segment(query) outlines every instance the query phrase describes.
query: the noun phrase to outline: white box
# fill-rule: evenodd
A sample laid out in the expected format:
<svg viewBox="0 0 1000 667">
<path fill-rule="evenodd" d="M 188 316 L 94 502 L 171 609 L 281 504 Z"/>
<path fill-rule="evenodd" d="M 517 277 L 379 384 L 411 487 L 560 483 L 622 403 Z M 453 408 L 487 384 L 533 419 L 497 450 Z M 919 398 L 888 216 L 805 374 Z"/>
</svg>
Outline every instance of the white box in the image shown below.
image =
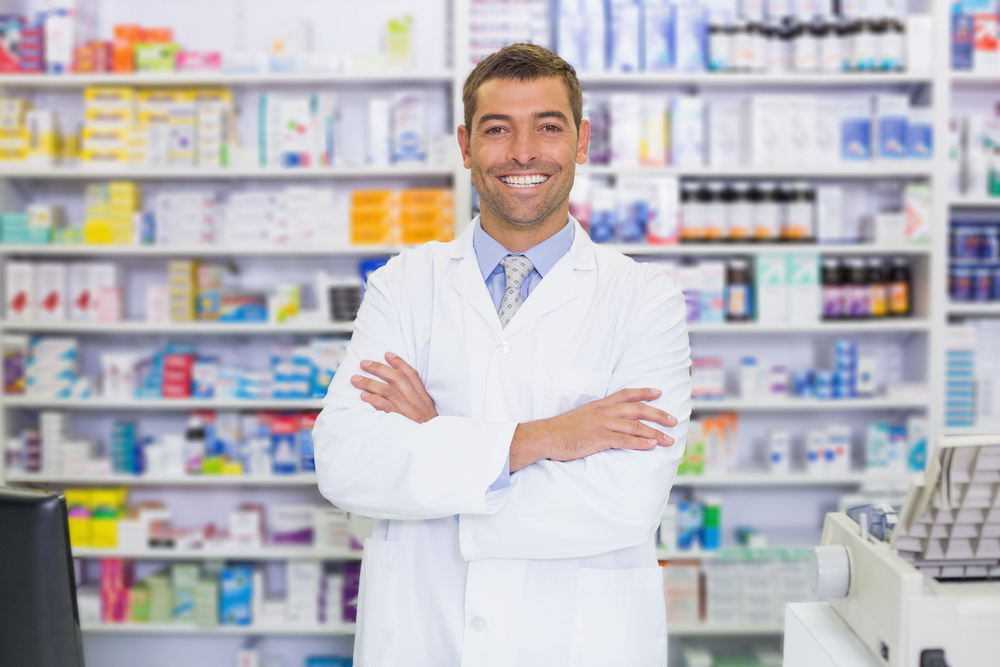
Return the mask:
<svg viewBox="0 0 1000 667">
<path fill-rule="evenodd" d="M 390 128 L 391 108 L 390 100 L 383 98 L 374 97 L 368 100 L 368 130 L 367 163 L 371 165 L 385 166 L 390 163 L 391 144 L 390 140 L 391 134 Z"/>
<path fill-rule="evenodd" d="M 672 161 L 673 166 L 683 168 L 702 167 L 705 163 L 704 111 L 704 102 L 702 98 L 695 96 L 679 96 L 673 99 L 671 123 L 671 139 Z"/>
<path fill-rule="evenodd" d="M 319 620 L 319 599 L 322 571 L 322 564 L 318 561 L 289 561 L 287 568 L 287 606 L 286 619 L 289 624 L 296 625 L 317 625 Z"/>
<path fill-rule="evenodd" d="M 642 97 L 641 106 L 641 130 L 639 154 L 639 161 L 643 166 L 652 167 L 661 167 L 668 163 L 667 153 L 668 147 L 667 136 L 668 120 L 670 101 L 667 96 L 657 95 L 647 95 Z"/>
<path fill-rule="evenodd" d="M 392 99 L 393 117 L 393 158 L 395 162 L 424 162 L 427 157 L 427 105 L 424 93 L 411 91 L 394 94 Z"/>
<path fill-rule="evenodd" d="M 39 321 L 50 321 L 61 322 L 67 319 L 67 267 L 66 263 L 50 262 L 44 262 L 36 265 L 36 286 L 37 290 L 36 309 L 36 316 Z"/>
<path fill-rule="evenodd" d="M 788 127 L 787 110 L 788 96 L 768 95 L 751 95 L 749 105 L 750 128 L 749 133 L 750 159 L 752 166 L 772 166 L 786 163 L 788 150 Z"/>
<path fill-rule="evenodd" d="M 815 128 L 813 158 L 813 162 L 818 165 L 835 165 L 841 161 L 841 110 L 839 98 L 835 96 L 820 96 L 815 99 Z"/>
<path fill-rule="evenodd" d="M 873 222 L 873 243 L 881 245 L 898 245 L 904 243 L 906 228 L 906 218 L 904 213 L 879 213 L 875 215 Z"/>
<path fill-rule="evenodd" d="M 806 470 L 807 474 L 818 475 L 825 474 L 827 470 L 826 454 L 827 436 L 825 429 L 810 429 L 806 431 L 805 440 Z"/>
<path fill-rule="evenodd" d="M 818 243 L 836 243 L 843 242 L 846 238 L 843 222 L 844 217 L 843 206 L 843 189 L 839 186 L 824 185 L 816 187 L 816 231 Z"/>
<path fill-rule="evenodd" d="M 641 130 L 641 97 L 637 94 L 612 94 L 610 98 L 610 140 L 612 165 L 616 167 L 636 167 L 639 163 L 639 153 Z"/>
<path fill-rule="evenodd" d="M 744 149 L 746 130 L 744 123 L 746 115 L 743 102 L 738 100 L 716 100 L 708 104 L 708 164 L 712 167 L 728 167 L 739 166 L 745 163 Z"/>
<path fill-rule="evenodd" d="M 785 139 L 785 152 L 782 156 L 782 164 L 812 164 L 816 162 L 816 134 L 817 128 L 816 97 L 809 95 L 794 95 L 786 97 L 783 117 L 786 124 L 783 135 Z"/>
<path fill-rule="evenodd" d="M 774 474 L 788 474 L 790 470 L 791 446 L 791 437 L 788 431 L 780 430 L 773 430 L 768 435 L 768 464 L 770 471 Z"/>
<path fill-rule="evenodd" d="M 827 472 L 834 474 L 846 474 L 850 471 L 851 451 L 851 430 L 849 425 L 828 425 L 826 429 L 827 442 L 826 447 L 826 462 Z"/>
<path fill-rule="evenodd" d="M 12 261 L 7 263 L 5 274 L 5 311 L 7 319 L 21 321 L 34 321 L 36 314 L 37 290 L 35 264 L 28 262 L 20 262 Z"/>
<path fill-rule="evenodd" d="M 925 74 L 932 72 L 932 59 L 935 49 L 927 47 L 934 44 L 932 14 L 927 14 L 912 14 L 906 17 L 906 58 L 905 67 L 908 72 L 914 74 Z"/>
<path fill-rule="evenodd" d="M 677 506 L 673 504 L 668 504 L 664 509 L 660 524 L 659 534 L 660 548 L 669 552 L 675 552 L 677 547 L 676 541 L 677 523 Z"/>
<path fill-rule="evenodd" d="M 761 254 L 756 259 L 757 268 L 757 302 L 758 322 L 763 323 L 782 323 L 788 321 L 788 309 L 787 264 L 785 254 Z"/>
<path fill-rule="evenodd" d="M 820 318 L 821 306 L 819 272 L 820 259 L 818 254 L 812 253 L 790 253 L 787 257 L 788 313 L 789 321 L 800 323 L 817 323 Z"/>
<path fill-rule="evenodd" d="M 865 355 L 858 356 L 856 372 L 856 393 L 859 398 L 863 398 L 874 397 L 877 390 L 878 382 L 876 360 L 875 356 Z"/>
<path fill-rule="evenodd" d="M 317 548 L 342 549 L 347 550 L 350 546 L 350 536 L 347 512 L 331 505 L 322 505 L 314 508 L 314 543 Z"/>
<path fill-rule="evenodd" d="M 99 315 L 101 308 L 100 302 L 102 290 L 118 288 L 119 284 L 118 266 L 111 263 L 91 263 L 88 267 L 87 275 L 88 275 L 89 298 L 88 321 L 99 321 Z"/>
</svg>

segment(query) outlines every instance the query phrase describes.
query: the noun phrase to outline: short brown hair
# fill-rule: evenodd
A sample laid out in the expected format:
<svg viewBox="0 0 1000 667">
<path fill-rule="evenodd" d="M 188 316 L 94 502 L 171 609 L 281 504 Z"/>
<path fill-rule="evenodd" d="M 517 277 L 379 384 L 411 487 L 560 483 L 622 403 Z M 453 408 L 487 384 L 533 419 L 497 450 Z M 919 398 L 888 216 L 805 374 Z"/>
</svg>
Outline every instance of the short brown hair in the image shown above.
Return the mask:
<svg viewBox="0 0 1000 667">
<path fill-rule="evenodd" d="M 574 69 L 571 65 L 554 53 L 540 46 L 526 43 L 520 43 L 507 46 L 481 60 L 466 79 L 463 88 L 464 122 L 471 135 L 471 124 L 476 108 L 478 90 L 485 82 L 495 79 L 514 79 L 523 82 L 552 77 L 561 79 L 566 87 L 575 124 L 578 132 L 582 118 L 582 93 L 578 78 Z"/>
</svg>

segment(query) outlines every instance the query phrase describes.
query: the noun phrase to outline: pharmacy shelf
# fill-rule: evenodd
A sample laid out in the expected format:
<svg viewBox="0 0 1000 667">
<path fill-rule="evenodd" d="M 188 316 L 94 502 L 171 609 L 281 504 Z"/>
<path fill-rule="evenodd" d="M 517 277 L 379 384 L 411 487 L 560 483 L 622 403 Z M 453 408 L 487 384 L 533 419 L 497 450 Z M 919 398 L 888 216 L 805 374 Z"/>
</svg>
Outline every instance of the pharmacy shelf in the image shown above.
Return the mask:
<svg viewBox="0 0 1000 667">
<path fill-rule="evenodd" d="M 255 635 L 278 636 L 338 636 L 355 634 L 356 628 L 355 624 L 342 624 L 323 627 L 317 626 L 296 627 L 292 626 L 237 626 L 225 625 L 206 627 L 178 623 L 170 624 L 133 623 L 111 624 L 98 623 L 100 624 L 81 624 L 81 631 L 85 633 L 98 634 L 211 635 L 230 635 L 251 636 Z"/>
<path fill-rule="evenodd" d="M 599 165 L 587 165 L 578 168 L 577 175 L 581 177 L 592 176 L 648 176 L 653 177 L 672 176 L 686 178 L 733 178 L 758 180 L 769 179 L 827 179 L 860 180 L 883 178 L 888 179 L 901 179 L 930 178 L 933 173 L 933 163 L 929 161 L 900 160 L 869 163 L 845 163 L 827 167 L 807 165 L 723 167 L 693 167 L 687 168 L 673 167 L 659 168 L 634 166 L 630 167 Z"/>
<path fill-rule="evenodd" d="M 179 72 L 112 74 L 24 75 L 0 75 L 0 86 L 39 89 L 71 89 L 97 85 L 172 87 L 211 85 L 237 86 L 316 84 L 345 84 L 452 83 L 455 75 L 450 71 L 428 72 L 387 69 L 367 72 L 270 72 L 252 73 L 198 72 Z"/>
<path fill-rule="evenodd" d="M 714 624 L 702 622 L 698 623 L 668 623 L 667 632 L 672 636 L 775 636 L 783 634 L 784 626 L 780 624 Z"/>
<path fill-rule="evenodd" d="M 377 167 L 360 166 L 356 167 L 262 168 L 191 168 L 173 167 L 163 168 L 129 165 L 124 165 L 118 168 L 102 167 L 25 167 L 4 165 L 0 170 L 0 179 L 61 180 L 127 179 L 132 180 L 189 180 L 204 181 L 216 179 L 227 180 L 238 179 L 295 180 L 312 178 L 317 179 L 417 178 L 424 177 L 444 178 L 454 176 L 454 169 L 447 166 L 430 166 L 408 165 Z"/>
<path fill-rule="evenodd" d="M 362 556 L 361 550 L 337 549 L 323 549 L 311 547 L 277 546 L 269 546 L 260 548 L 211 548 L 194 550 L 190 549 L 125 549 L 73 547 L 73 558 L 118 558 L 140 560 L 172 561 L 181 560 L 236 560 L 259 561 L 286 560 L 360 561 Z"/>
<path fill-rule="evenodd" d="M 861 486 L 870 484 L 887 485 L 908 485 L 913 475 L 890 475 L 865 472 L 853 472 L 842 474 L 823 474 L 811 475 L 804 473 L 793 473 L 782 475 L 763 472 L 733 473 L 700 476 L 680 475 L 676 477 L 673 486 L 678 487 L 721 487 L 744 488 L 752 487 L 767 488 L 812 487 Z"/>
<path fill-rule="evenodd" d="M 692 406 L 695 411 L 782 412 L 843 411 L 863 410 L 868 411 L 902 409 L 908 410 L 926 409 L 928 404 L 927 397 L 901 398 L 841 399 L 822 400 L 805 398 L 789 398 L 781 400 L 749 400 L 730 398 L 720 400 L 692 401 Z"/>
<path fill-rule="evenodd" d="M 692 323 L 687 326 L 690 333 L 739 334 L 771 334 L 780 333 L 797 334 L 801 333 L 854 334 L 873 332 L 916 332 L 929 331 L 931 324 L 929 320 L 924 318 L 888 318 L 884 319 L 835 321 L 803 323 L 784 323 L 766 324 L 755 322 L 707 324 Z"/>
<path fill-rule="evenodd" d="M 931 255 L 934 249 L 928 245 L 831 244 L 779 243 L 721 243 L 685 243 L 670 245 L 628 244 L 604 244 L 602 245 L 630 256 L 656 257 L 695 256 L 714 256 L 755 255 L 767 253 L 813 253 L 825 255 L 863 255 L 867 256 L 914 255 Z M 0 246 L 0 252 L 5 247 Z"/>
<path fill-rule="evenodd" d="M 951 316 L 973 317 L 974 316 L 1000 316 L 1000 302 L 978 302 L 962 303 L 952 302 L 947 305 L 947 314 Z"/>
<path fill-rule="evenodd" d="M 202 627 L 185 624 L 154 624 L 128 623 L 126 624 L 85 624 L 80 627 L 83 633 L 102 634 L 213 635 L 223 634 L 250 636 L 254 635 L 321 636 L 355 635 L 355 625 L 347 624 L 323 627 L 257 626 L 226 626 Z M 783 625 L 769 625 L 739 624 L 727 625 L 700 623 L 668 623 L 668 634 L 674 636 L 773 636 L 783 634 Z"/>
<path fill-rule="evenodd" d="M 413 246 L 399 245 L 341 245 L 325 246 L 321 244 L 308 246 L 285 245 L 263 246 L 214 245 L 60 245 L 22 244 L 0 244 L 0 255 L 50 257 L 211 257 L 325 257 L 344 256 L 348 257 L 393 255 Z"/>
<path fill-rule="evenodd" d="M 1000 196 L 964 196 L 960 197 L 952 197 L 949 201 L 949 206 L 953 209 L 991 209 L 1000 208 Z"/>
<path fill-rule="evenodd" d="M 351 333 L 355 329 L 352 322 L 309 323 L 305 324 L 239 323 L 158 323 L 136 322 L 102 323 L 80 322 L 24 322 L 8 320 L 0 323 L 0 329 L 12 332 L 96 334 L 103 335 L 258 335 Z M 830 322 L 765 324 L 755 322 L 708 324 L 693 323 L 688 325 L 689 332 L 723 334 L 823 333 L 836 334 L 843 333 L 927 331 L 930 327 L 930 321 L 920 318 L 902 318 L 898 319 L 860 320 Z"/>
<path fill-rule="evenodd" d="M 951 83 L 959 85 L 966 84 L 1000 84 L 1000 75 L 994 72 L 956 71 L 950 71 L 950 77 Z"/>
<path fill-rule="evenodd" d="M 7 472 L 4 479 L 6 483 L 55 486 L 59 487 L 82 486 L 178 487 L 294 487 L 298 486 L 317 487 L 318 481 L 315 473 L 266 476 L 238 475 L 168 476 L 144 475 L 140 476 L 122 475 L 49 475 L 38 473 L 21 473 Z"/>
<path fill-rule="evenodd" d="M 336 334 L 353 332 L 354 327 L 353 322 L 325 322 L 280 324 L 274 323 L 231 323 L 209 322 L 175 323 L 152 323 L 140 321 L 127 321 L 111 323 L 82 322 L 68 321 L 64 322 L 24 321 L 7 320 L 0 323 L 0 330 L 11 332 L 98 334 L 103 335 L 220 335 Z"/>
<path fill-rule="evenodd" d="M 17 396 L 5 395 L 0 398 L 0 406 L 11 408 L 56 409 L 89 410 L 96 411 L 119 410 L 142 410 L 157 411 L 190 410 L 321 410 L 323 399 L 226 400 L 214 399 L 108 399 L 102 398 L 80 399 L 53 399 L 19 395 Z"/>
<path fill-rule="evenodd" d="M 578 74 L 582 87 L 612 85 L 647 86 L 680 85 L 707 86 L 751 86 L 758 87 L 764 85 L 799 86 L 848 87 L 863 85 L 881 86 L 894 85 L 915 85 L 932 84 L 933 78 L 931 74 L 898 72 L 860 73 L 728 73 L 696 72 L 592 73 L 582 72 Z"/>
<path fill-rule="evenodd" d="M 988 423 L 965 427 L 951 427 L 945 426 L 944 430 L 944 434 L 950 436 L 996 436 L 998 440 L 998 444 L 1000 444 L 1000 423 L 991 424 Z"/>
</svg>

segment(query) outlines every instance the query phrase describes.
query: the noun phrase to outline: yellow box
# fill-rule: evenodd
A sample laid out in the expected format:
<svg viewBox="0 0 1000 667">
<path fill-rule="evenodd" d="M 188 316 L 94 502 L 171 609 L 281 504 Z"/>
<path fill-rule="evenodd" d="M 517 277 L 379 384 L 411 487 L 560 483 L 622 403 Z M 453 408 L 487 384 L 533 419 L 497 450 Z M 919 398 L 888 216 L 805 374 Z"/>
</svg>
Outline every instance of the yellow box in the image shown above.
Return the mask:
<svg viewBox="0 0 1000 667">
<path fill-rule="evenodd" d="M 398 191 L 392 190 L 356 190 L 351 193 L 351 204 L 352 208 L 370 207 L 389 207 L 398 206 L 400 201 L 400 195 Z"/>
<path fill-rule="evenodd" d="M 124 165 L 129 163 L 130 153 L 127 149 L 102 149 L 84 148 L 81 153 L 81 161 L 86 163 L 108 165 Z"/>
<path fill-rule="evenodd" d="M 27 156 L 27 152 L 26 148 L 0 148 L 0 162 L 21 162 L 26 160 Z"/>
<path fill-rule="evenodd" d="M 402 240 L 403 244 L 420 244 L 430 241 L 448 241 L 453 237 L 453 215 L 450 211 L 429 207 L 411 207 L 403 209 L 401 216 Z"/>
<path fill-rule="evenodd" d="M 454 199 L 453 190 L 446 188 L 413 188 L 403 190 L 401 194 L 401 204 L 404 208 L 409 207 L 453 207 L 454 203 Z"/>
<path fill-rule="evenodd" d="M 82 147 L 85 155 L 89 151 L 106 152 L 110 151 L 127 152 L 129 147 L 130 130 L 106 127 L 84 126 L 81 135 Z"/>
<path fill-rule="evenodd" d="M 230 89 L 220 88 L 215 88 L 211 89 L 198 89 L 191 92 L 191 100 L 197 105 L 205 105 L 219 107 L 231 107 L 233 103 L 233 97 Z"/>
<path fill-rule="evenodd" d="M 128 107 L 132 106 L 135 102 L 136 98 L 136 94 L 134 89 L 130 87 L 119 86 L 115 87 L 111 86 L 99 86 L 97 87 L 88 87 L 84 89 L 84 103 L 86 109 L 97 108 L 105 108 Z"/>
<path fill-rule="evenodd" d="M 117 547 L 118 539 L 118 518 L 111 518 L 95 517 L 91 519 L 91 546 L 98 548 L 113 548 Z"/>
<path fill-rule="evenodd" d="M 71 515 L 68 519 L 68 526 L 71 546 L 76 547 L 87 547 L 92 545 L 92 520 L 89 515 L 85 517 L 81 516 L 75 517 Z"/>
<path fill-rule="evenodd" d="M 108 245 L 113 243 L 113 234 L 110 226 L 105 220 L 88 219 L 84 224 L 83 234 L 84 236 L 84 243 L 90 245 Z"/>
<path fill-rule="evenodd" d="M 131 107 L 114 107 L 110 108 L 92 108 L 85 111 L 84 121 L 86 126 L 108 128 L 108 127 L 125 129 L 133 125 L 136 120 L 136 115 Z"/>
</svg>

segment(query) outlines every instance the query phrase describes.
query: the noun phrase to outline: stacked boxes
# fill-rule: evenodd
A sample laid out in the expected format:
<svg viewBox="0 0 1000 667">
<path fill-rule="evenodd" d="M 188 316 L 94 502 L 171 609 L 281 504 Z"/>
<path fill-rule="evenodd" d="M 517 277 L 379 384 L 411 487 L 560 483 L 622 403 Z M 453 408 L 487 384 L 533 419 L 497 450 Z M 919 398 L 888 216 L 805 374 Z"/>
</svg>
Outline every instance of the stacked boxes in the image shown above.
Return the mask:
<svg viewBox="0 0 1000 667">
<path fill-rule="evenodd" d="M 272 242 L 283 242 L 287 231 L 286 219 L 282 210 L 280 193 L 248 192 L 233 192 L 223 210 L 222 219 L 222 241 L 229 245 L 249 245 Z"/>
<path fill-rule="evenodd" d="M 945 412 L 945 427 L 966 427 L 975 425 L 977 412 L 976 407 L 976 336 L 973 327 L 963 326 L 949 326 L 947 330 Z"/>
<path fill-rule="evenodd" d="M 25 127 L 25 117 L 27 110 L 27 105 L 23 100 L 6 98 L 0 100 L 0 163 L 26 160 L 28 151 L 27 133 Z"/>
<path fill-rule="evenodd" d="M 333 93 L 318 93 L 310 95 L 294 95 L 270 93 L 264 93 L 260 96 L 258 108 L 258 145 L 259 167 L 296 167 L 329 166 L 333 164 L 334 156 L 335 130 L 338 120 L 337 98 Z M 385 138 L 388 143 L 388 120 L 386 117 Z"/>
<path fill-rule="evenodd" d="M 282 193 L 283 206 L 287 225 L 287 243 L 300 245 L 319 243 L 332 244 L 336 222 L 334 191 L 329 188 L 301 186 L 289 186 Z"/>
<path fill-rule="evenodd" d="M 138 121 L 134 136 L 136 152 L 132 155 L 136 162 L 150 166 L 160 167 L 169 166 L 170 140 L 170 124 L 171 110 L 177 98 L 177 90 L 139 90 L 137 107 Z"/>
<path fill-rule="evenodd" d="M 122 166 L 131 162 L 132 130 L 135 120 L 135 91 L 128 87 L 89 87 L 84 89 L 84 106 L 85 116 L 81 139 L 81 160 L 84 165 L 111 166 Z"/>
<path fill-rule="evenodd" d="M 47 474 L 62 474 L 62 449 L 67 437 L 67 418 L 65 413 L 59 412 L 46 411 L 41 413 L 39 417 L 39 427 L 42 458 L 42 471 Z"/>
<path fill-rule="evenodd" d="M 159 245 L 193 245 L 210 244 L 215 241 L 219 209 L 215 194 L 210 191 L 197 191 L 159 193 L 155 196 L 153 207 L 153 224 L 155 228 L 155 242 Z"/>
<path fill-rule="evenodd" d="M 448 241 L 454 237 L 454 208 L 452 191 L 448 189 L 414 189 L 405 191 L 383 190 L 357 190 L 352 193 L 350 218 L 352 244 L 366 244 L 420 243 L 431 240 Z"/>
<path fill-rule="evenodd" d="M 45 337 L 32 340 L 29 350 L 29 358 L 26 369 L 26 392 L 29 396 L 58 399 L 73 397 L 78 371 L 78 343 L 75 338 Z"/>
<path fill-rule="evenodd" d="M 25 126 L 27 146 L 26 158 L 29 164 L 45 166 L 51 166 L 55 164 L 58 152 L 58 131 L 55 112 L 51 110 L 29 110 L 25 116 Z"/>
<path fill-rule="evenodd" d="M 197 276 L 198 263 L 192 260 L 170 261 L 168 282 L 169 286 L 170 318 L 172 322 L 194 322 L 196 318 Z"/>
<path fill-rule="evenodd" d="M 134 220 L 140 208 L 140 194 L 138 184 L 130 181 L 114 181 L 109 183 L 88 185 L 86 192 L 86 208 L 84 228 L 84 243 L 91 244 L 130 245 L 134 240 Z"/>
<path fill-rule="evenodd" d="M 172 98 L 168 112 L 168 130 L 167 165 L 177 167 L 194 167 L 197 163 L 196 141 L 197 137 L 196 110 L 193 91 L 185 90 L 170 91 Z"/>
<path fill-rule="evenodd" d="M 664 564 L 663 568 L 667 623 L 693 623 L 698 622 L 700 617 L 699 604 L 699 589 L 700 565 L 698 561 L 671 561 Z"/>
<path fill-rule="evenodd" d="M 224 89 L 207 89 L 194 92 L 196 135 L 197 141 L 196 160 L 199 167 L 226 167 L 230 165 L 230 136 L 234 112 L 231 91 Z"/>
</svg>

